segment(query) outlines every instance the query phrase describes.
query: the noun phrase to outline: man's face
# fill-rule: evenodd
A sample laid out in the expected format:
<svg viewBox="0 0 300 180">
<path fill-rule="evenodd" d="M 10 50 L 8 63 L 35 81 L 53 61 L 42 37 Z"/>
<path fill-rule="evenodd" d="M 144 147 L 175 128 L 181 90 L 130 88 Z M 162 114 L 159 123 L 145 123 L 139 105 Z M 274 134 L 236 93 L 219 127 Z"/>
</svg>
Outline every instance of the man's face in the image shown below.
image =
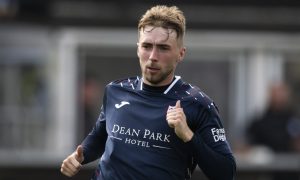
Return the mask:
<svg viewBox="0 0 300 180">
<path fill-rule="evenodd" d="M 140 33 L 137 52 L 139 59 L 140 64 L 144 83 L 154 86 L 161 86 L 169 84 L 172 81 L 176 67 L 179 61 L 183 59 L 185 52 L 185 48 L 181 47 L 178 42 L 176 36 L 177 36 L 176 31 L 159 27 L 147 26 L 138 33 Z"/>
</svg>

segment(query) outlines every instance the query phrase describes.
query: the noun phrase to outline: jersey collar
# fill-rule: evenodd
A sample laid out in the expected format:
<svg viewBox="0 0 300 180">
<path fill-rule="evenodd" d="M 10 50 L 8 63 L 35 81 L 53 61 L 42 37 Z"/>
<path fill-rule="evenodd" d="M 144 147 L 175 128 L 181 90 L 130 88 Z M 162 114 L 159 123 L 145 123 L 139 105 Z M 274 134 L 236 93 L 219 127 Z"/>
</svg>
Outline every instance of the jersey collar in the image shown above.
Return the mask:
<svg viewBox="0 0 300 180">
<path fill-rule="evenodd" d="M 175 79 L 173 81 L 163 93 L 164 94 L 166 94 L 170 92 L 173 87 L 177 84 L 181 84 L 182 83 L 181 79 L 181 77 L 179 76 L 175 76 Z M 143 78 L 140 78 L 138 84 L 138 86 L 139 90 L 143 90 Z M 181 83 L 179 83 L 180 81 Z"/>
</svg>

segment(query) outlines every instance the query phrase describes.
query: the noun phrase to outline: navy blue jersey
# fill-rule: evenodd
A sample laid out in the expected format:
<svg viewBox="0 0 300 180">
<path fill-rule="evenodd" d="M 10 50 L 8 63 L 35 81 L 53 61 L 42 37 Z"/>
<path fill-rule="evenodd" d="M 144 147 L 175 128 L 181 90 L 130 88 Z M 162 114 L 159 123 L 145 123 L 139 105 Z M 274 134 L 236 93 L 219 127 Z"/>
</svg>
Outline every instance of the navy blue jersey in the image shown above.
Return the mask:
<svg viewBox="0 0 300 180">
<path fill-rule="evenodd" d="M 225 131 L 223 127 L 215 104 L 202 92 L 196 87 L 182 81 L 177 75 L 174 80 L 163 93 L 153 92 L 144 90 L 142 80 L 138 78 L 130 78 L 113 82 L 106 86 L 101 112 L 98 120 L 95 126 L 91 132 L 83 142 L 85 162 L 86 163 L 101 157 L 98 168 L 95 175 L 96 179 L 111 180 L 145 180 L 149 179 L 178 180 L 182 180 L 190 178 L 192 172 L 197 164 L 210 179 L 233 179 L 233 175 L 235 171 L 235 163 L 229 146 L 226 140 Z M 194 135 L 190 142 L 185 143 L 175 134 L 174 129 L 169 127 L 166 118 L 166 114 L 169 107 L 175 105 L 177 100 L 181 100 L 181 106 L 185 113 L 188 125 L 194 133 Z"/>
</svg>

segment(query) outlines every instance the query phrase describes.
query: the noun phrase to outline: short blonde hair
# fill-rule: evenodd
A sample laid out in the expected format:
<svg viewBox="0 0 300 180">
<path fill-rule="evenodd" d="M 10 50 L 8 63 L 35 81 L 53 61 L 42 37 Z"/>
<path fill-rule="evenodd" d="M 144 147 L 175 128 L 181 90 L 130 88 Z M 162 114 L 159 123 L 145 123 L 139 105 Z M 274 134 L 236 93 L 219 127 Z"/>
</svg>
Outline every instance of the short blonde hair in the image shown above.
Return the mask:
<svg viewBox="0 0 300 180">
<path fill-rule="evenodd" d="M 177 39 L 183 42 L 183 38 L 185 34 L 185 18 L 182 11 L 177 7 L 176 6 L 172 6 L 170 7 L 162 5 L 158 5 L 151 8 L 151 9 L 147 10 L 145 14 L 143 15 L 138 24 L 138 28 L 139 32 L 145 28 L 148 25 L 156 27 L 162 27 L 168 29 L 172 29 L 176 31 L 177 35 Z"/>
</svg>

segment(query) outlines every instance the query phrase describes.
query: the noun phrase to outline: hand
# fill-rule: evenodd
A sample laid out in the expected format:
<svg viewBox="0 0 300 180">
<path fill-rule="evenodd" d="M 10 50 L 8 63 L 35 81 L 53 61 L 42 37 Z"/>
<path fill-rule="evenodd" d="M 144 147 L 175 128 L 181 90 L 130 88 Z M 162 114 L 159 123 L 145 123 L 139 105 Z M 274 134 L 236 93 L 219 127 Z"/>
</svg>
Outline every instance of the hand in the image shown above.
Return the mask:
<svg viewBox="0 0 300 180">
<path fill-rule="evenodd" d="M 174 128 L 176 135 L 185 142 L 187 142 L 191 140 L 194 134 L 188 126 L 186 121 L 186 117 L 184 112 L 180 105 L 180 101 L 179 99 L 176 103 L 175 107 L 169 107 L 166 118 L 169 126 L 172 128 Z"/>
<path fill-rule="evenodd" d="M 63 162 L 61 166 L 61 173 L 69 177 L 71 177 L 78 173 L 82 166 L 81 164 L 83 161 L 84 160 L 83 149 L 82 145 L 79 145 L 76 150 L 75 152 L 74 152 L 66 158 Z"/>
</svg>

